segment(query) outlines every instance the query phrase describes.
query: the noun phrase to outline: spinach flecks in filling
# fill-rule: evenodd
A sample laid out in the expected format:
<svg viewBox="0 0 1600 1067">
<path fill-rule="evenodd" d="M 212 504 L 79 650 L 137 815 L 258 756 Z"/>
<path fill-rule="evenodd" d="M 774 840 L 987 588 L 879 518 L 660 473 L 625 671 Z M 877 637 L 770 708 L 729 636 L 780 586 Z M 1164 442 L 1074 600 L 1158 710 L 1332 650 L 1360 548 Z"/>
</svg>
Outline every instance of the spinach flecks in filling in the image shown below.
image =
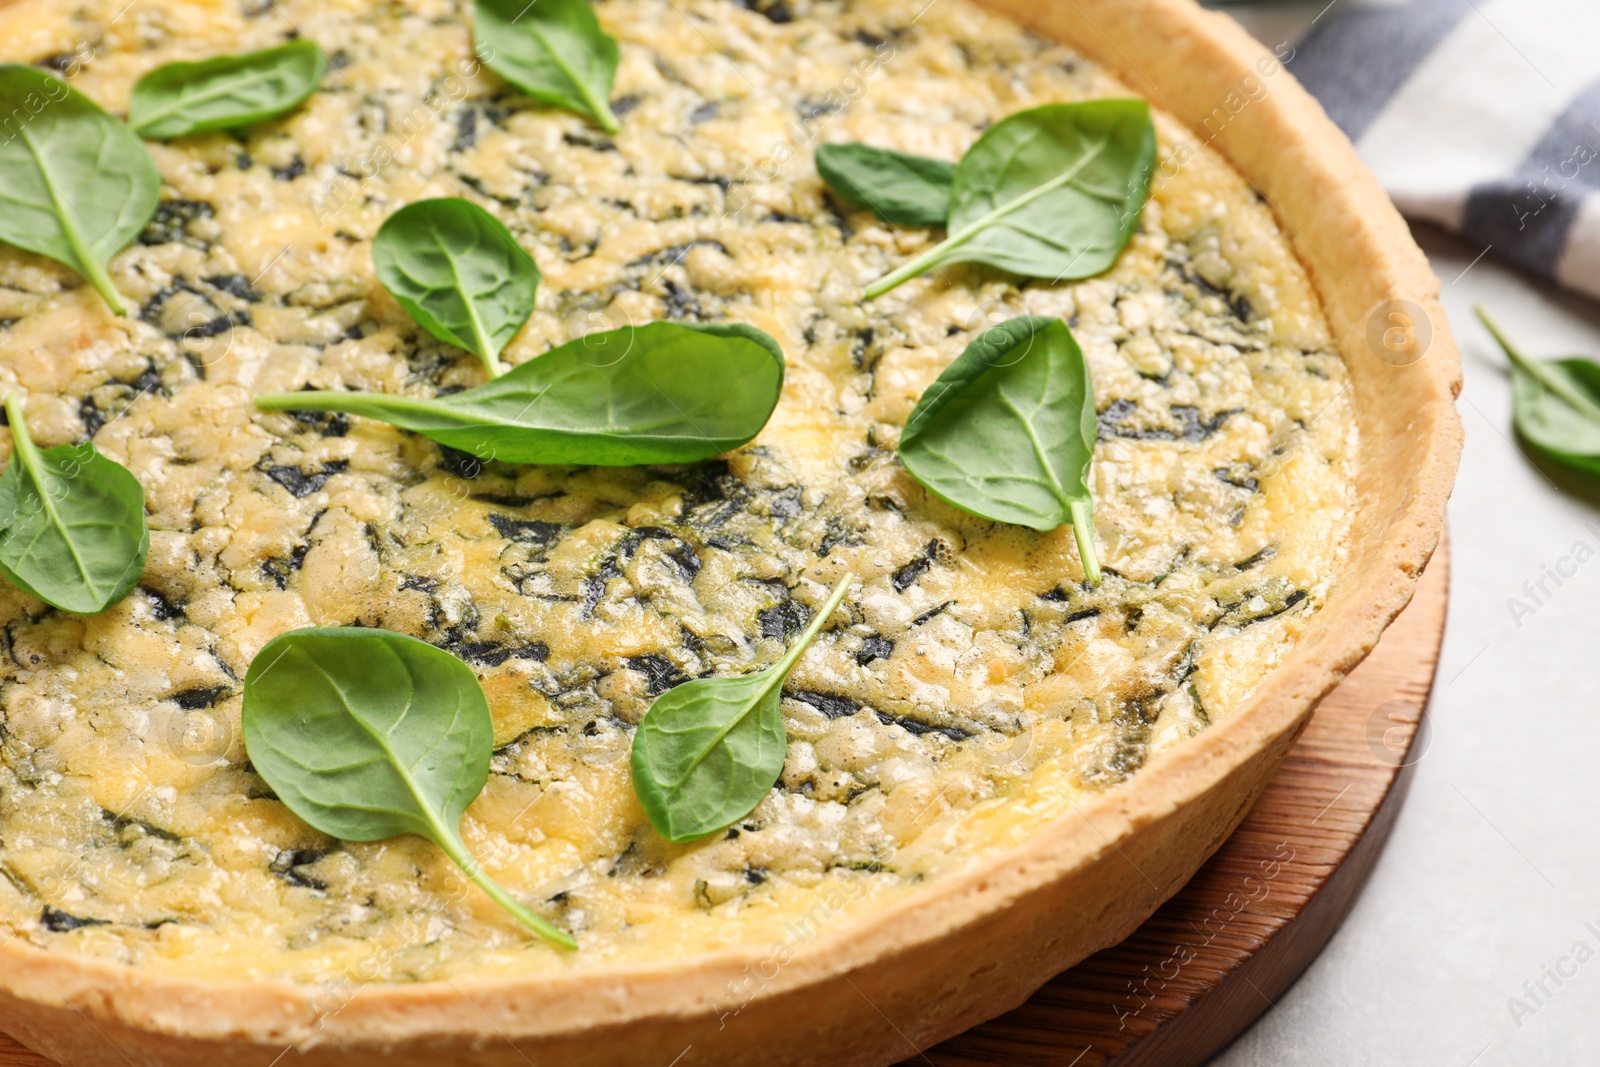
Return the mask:
<svg viewBox="0 0 1600 1067">
<path fill-rule="evenodd" d="M 953 160 L 985 130 L 1031 104 L 1108 94 L 1094 65 L 969 8 L 864 0 L 822 19 L 807 2 L 711 5 L 689 13 L 711 44 L 733 56 L 758 47 L 737 95 L 718 97 L 691 75 L 703 58 L 650 28 L 681 19 L 661 0 L 608 0 L 599 14 L 624 56 L 608 99 L 620 133 L 507 88 L 467 100 L 447 93 L 471 47 L 469 19 L 432 16 L 407 3 L 346 11 L 281 0 L 337 68 L 314 103 L 316 123 L 287 119 L 164 146 L 162 202 L 112 267 L 131 317 L 64 346 L 57 324 L 87 298 L 70 272 L 0 249 L 0 315 L 21 380 L 63 382 L 39 409 L 51 446 L 90 438 L 144 483 L 152 550 L 135 589 L 86 650 L 74 620 L 0 588 L 0 869 L 6 916 L 46 941 L 92 938 L 136 965 L 215 974 L 221 929 L 270 926 L 254 962 L 264 973 L 313 982 L 361 969 L 368 946 L 405 946 L 380 960 L 379 981 L 541 968 L 507 924 L 441 899 L 444 860 L 420 840 L 344 844 L 292 827 L 239 747 L 238 693 L 254 647 L 310 621 L 409 633 L 465 662 L 487 692 L 495 721 L 489 785 L 470 813 L 474 850 L 519 899 L 614 959 L 649 959 L 662 938 L 711 936 L 736 914 L 763 943 L 828 888 L 931 883 L 987 846 L 962 836 L 972 806 L 998 801 L 1006 819 L 1027 819 L 1040 766 L 1070 795 L 1115 787 L 1163 751 L 1227 715 L 1311 621 L 1340 572 L 1355 442 L 1343 368 L 1271 212 L 1203 151 L 1154 195 L 1124 253 L 1105 275 L 1060 286 L 975 266 L 951 268 L 863 305 L 860 288 L 932 247 L 944 233 L 898 233 L 821 187 L 810 148 L 851 139 L 845 120 L 873 129 L 873 144 Z M 493 213 L 546 274 L 528 321 L 498 356 L 511 369 L 576 339 L 656 320 L 754 324 L 782 340 L 788 376 L 773 420 L 753 442 L 700 462 L 640 467 L 516 465 L 347 412 L 254 412 L 250 390 L 360 392 L 432 399 L 485 383 L 485 363 L 422 328 L 376 285 L 358 244 L 422 188 L 466 197 Z M 1093 370 L 1099 435 L 1089 482 L 1105 580 L 1081 582 L 1069 529 L 1043 534 L 958 513 L 913 482 L 896 451 L 912 405 L 943 368 L 992 324 L 1027 314 L 1066 320 Z M 780 692 L 789 750 L 776 784 L 748 816 L 702 843 L 670 846 L 643 822 L 628 777 L 629 746 L 650 702 L 695 679 L 746 675 L 775 660 L 847 569 L 861 578 Z M 109 71 L 277 44 L 274 20 L 258 16 L 231 33 L 105 43 Z M 967 101 L 961 116 L 906 124 L 881 80 L 892 71 Z M 320 225 L 328 240 L 262 248 L 258 202 Z M 376 166 L 408 119 L 437 115 L 405 148 L 405 163 Z M 96 785 L 132 775 L 154 787 L 123 810 Z M 856 72 L 869 91 L 838 111 L 820 90 Z M 1173 209 L 1196 191 L 1221 210 L 1192 224 Z M 51 933 L 44 907 L 107 924 Z M 946 27 L 971 22 L 984 32 L 963 54 Z M 787 163 L 768 153 L 806 135 Z"/>
</svg>

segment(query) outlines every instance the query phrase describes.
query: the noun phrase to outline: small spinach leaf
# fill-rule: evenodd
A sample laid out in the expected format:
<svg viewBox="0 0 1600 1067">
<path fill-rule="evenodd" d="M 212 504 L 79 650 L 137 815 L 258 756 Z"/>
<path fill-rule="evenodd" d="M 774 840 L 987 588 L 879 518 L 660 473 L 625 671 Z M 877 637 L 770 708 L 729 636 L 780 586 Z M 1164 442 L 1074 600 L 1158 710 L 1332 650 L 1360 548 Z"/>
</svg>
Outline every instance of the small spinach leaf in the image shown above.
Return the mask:
<svg viewBox="0 0 1600 1067">
<path fill-rule="evenodd" d="M 9 395 L 4 405 L 13 436 L 12 458 L 0 481 L 0 577 L 60 610 L 86 615 L 99 613 L 127 596 L 143 572 L 149 541 L 142 486 L 128 469 L 98 453 L 92 444 L 38 450 L 29 436 L 18 397 Z"/>
<path fill-rule="evenodd" d="M 1519 434 L 1540 453 L 1561 464 L 1592 475 L 1600 475 L 1600 364 L 1578 357 L 1556 360 L 1533 359 L 1522 354 L 1498 328 L 1481 305 L 1474 310 L 1505 353 L 1511 365 L 1513 393 L 1513 418 Z"/>
<path fill-rule="evenodd" d="M 256 399 L 258 409 L 336 411 L 380 419 L 484 459 L 520 463 L 619 466 L 694 462 L 723 453 L 752 439 L 767 422 L 781 394 L 784 371 L 782 352 L 772 337 L 750 326 L 658 322 L 583 336 L 526 362 L 486 384 L 436 399 L 336 391 L 275 394 Z"/>
<path fill-rule="evenodd" d="M 616 40 L 602 30 L 588 0 L 479 0 L 475 8 L 474 41 L 480 59 L 510 84 L 538 101 L 589 116 L 608 133 L 618 133 L 619 123 L 608 102 L 620 55 Z"/>
<path fill-rule="evenodd" d="M 97 290 L 115 314 L 126 315 L 124 304 L 107 271 L 108 262 L 142 231 L 156 211 L 161 179 L 145 145 L 122 123 L 58 79 L 25 65 L 0 65 L 0 115 L 8 116 L 5 139 L 0 140 L 0 241 L 56 260 L 79 273 Z"/>
<path fill-rule="evenodd" d="M 850 203 L 870 209 L 878 218 L 895 225 L 925 227 L 944 226 L 947 218 L 955 169 L 954 165 L 938 160 L 860 144 L 830 144 L 819 147 L 815 155 L 815 163 L 819 174 L 835 194 Z"/>
<path fill-rule="evenodd" d="M 531 257 L 496 218 L 475 204 L 457 197 L 417 201 L 388 216 L 373 239 L 372 256 L 377 277 L 407 312 L 433 336 L 477 354 L 492 377 L 503 372 L 498 356 L 530 316 L 541 275 Z"/>
<path fill-rule="evenodd" d="M 529 910 L 489 877 L 467 850 L 460 834 L 460 819 L 486 783 L 493 744 L 493 726 L 487 699 L 473 670 L 454 656 L 415 638 L 378 629 L 352 628 L 300 628 L 269 640 L 250 664 L 243 691 L 242 723 L 245 748 L 254 768 L 294 814 L 319 831 L 344 840 L 371 842 L 413 832 L 434 842 L 468 877 L 521 923 L 554 944 L 575 949 L 574 938 Z"/>
<path fill-rule="evenodd" d="M 631 752 L 631 766 L 635 791 L 654 828 L 670 841 L 690 841 L 723 828 L 748 814 L 772 788 L 783 768 L 787 750 L 786 730 L 780 709 L 780 695 L 784 680 L 841 602 L 856 576 L 847 573 L 795 643 L 774 666 L 744 676 L 695 679 L 678 685 L 655 699 L 636 731 Z"/>
<path fill-rule="evenodd" d="M 140 136 L 165 141 L 190 134 L 239 127 L 284 114 L 302 104 L 319 86 L 328 66 L 321 50 L 313 41 L 300 39 L 269 49 L 190 62 L 168 63 L 142 76 L 134 86 L 129 105 L 129 123 Z"/>
<path fill-rule="evenodd" d="M 1046 531 L 1071 522 L 1088 581 L 1099 582 L 1100 572 L 1093 539 L 1092 503 L 1087 480 L 1097 434 L 1096 410 L 1088 365 L 1069 328 L 1059 319 L 1025 316 L 994 326 L 969 345 L 923 394 L 908 420 L 899 445 L 900 459 L 915 479 L 943 500 L 980 517 Z"/>
<path fill-rule="evenodd" d="M 866 288 L 869 300 L 926 271 L 949 263 L 978 262 L 1024 276 L 1057 281 L 1090 277 L 1109 268 L 1134 232 L 1148 195 L 1154 168 L 1156 142 L 1148 106 L 1143 100 L 1108 99 L 1069 104 L 1049 104 L 1009 116 L 986 131 L 955 167 L 946 240 Z"/>
</svg>

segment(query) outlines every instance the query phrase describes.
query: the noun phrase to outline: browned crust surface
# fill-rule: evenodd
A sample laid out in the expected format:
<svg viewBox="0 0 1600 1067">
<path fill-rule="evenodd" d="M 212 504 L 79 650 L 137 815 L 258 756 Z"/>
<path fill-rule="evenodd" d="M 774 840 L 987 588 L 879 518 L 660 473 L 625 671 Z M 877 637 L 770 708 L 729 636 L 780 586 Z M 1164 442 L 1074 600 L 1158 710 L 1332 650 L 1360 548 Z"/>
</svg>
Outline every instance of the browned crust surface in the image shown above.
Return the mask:
<svg viewBox="0 0 1600 1067">
<path fill-rule="evenodd" d="M 283 982 L 216 983 L 161 976 L 12 942 L 0 949 L 0 1027 L 68 1064 L 266 1065 L 291 1044 L 296 1064 L 433 1064 L 471 1051 L 472 1063 L 841 1065 L 886 1062 L 1017 1005 L 1050 975 L 1126 935 L 1186 880 L 1243 817 L 1320 699 L 1364 656 L 1412 595 L 1418 575 L 1438 542 L 1462 440 L 1453 400 L 1460 387 L 1459 357 L 1437 298 L 1438 284 L 1405 224 L 1345 138 L 1299 85 L 1280 73 L 1263 96 L 1205 135 L 1277 210 L 1314 282 L 1352 379 L 1363 449 L 1352 564 L 1312 633 L 1231 717 L 1145 766 L 1129 785 L 1086 802 L 1022 847 L 975 872 L 950 878 L 868 923 L 822 933 L 759 982 L 750 998 L 730 1001 L 728 986 L 768 961 L 769 949 L 565 977 L 362 987 L 336 995 Z M 1204 12 L 1190 0 L 985 0 L 989 5 L 1092 56 L 1197 130 L 1269 53 L 1225 16 Z M 1432 326 L 1432 342 L 1418 361 L 1400 367 L 1379 358 L 1367 340 L 1373 311 L 1388 300 L 1410 301 Z"/>
</svg>

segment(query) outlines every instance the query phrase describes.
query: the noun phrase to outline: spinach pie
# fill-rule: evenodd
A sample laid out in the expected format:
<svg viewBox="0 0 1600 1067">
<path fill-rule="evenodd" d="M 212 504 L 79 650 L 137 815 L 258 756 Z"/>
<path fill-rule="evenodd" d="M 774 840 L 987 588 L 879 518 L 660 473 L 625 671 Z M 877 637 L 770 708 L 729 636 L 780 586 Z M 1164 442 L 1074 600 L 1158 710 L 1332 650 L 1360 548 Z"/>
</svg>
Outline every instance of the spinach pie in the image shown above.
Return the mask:
<svg viewBox="0 0 1600 1067">
<path fill-rule="evenodd" d="M 1459 449 L 1457 360 L 1425 261 L 1377 185 L 1274 52 L 1187 0 L 538 0 L 134 0 L 17 0 L 1 6 L 0 393 L 9 397 L 0 553 L 0 1029 L 69 1064 L 471 1063 L 881 1064 L 1012 1007 L 1052 974 L 1125 935 L 1188 877 L 1237 823 L 1320 698 L 1376 643 L 1436 544 Z"/>
</svg>

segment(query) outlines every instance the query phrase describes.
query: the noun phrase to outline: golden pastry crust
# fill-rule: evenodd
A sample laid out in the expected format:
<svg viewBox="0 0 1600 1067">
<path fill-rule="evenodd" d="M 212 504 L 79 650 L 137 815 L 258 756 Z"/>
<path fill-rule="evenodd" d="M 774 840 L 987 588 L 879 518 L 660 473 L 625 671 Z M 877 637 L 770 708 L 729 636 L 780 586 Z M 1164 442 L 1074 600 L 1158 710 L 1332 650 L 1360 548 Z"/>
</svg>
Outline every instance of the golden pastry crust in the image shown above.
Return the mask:
<svg viewBox="0 0 1600 1067">
<path fill-rule="evenodd" d="M 1175 0 L 1156 3 L 1089 3 L 1014 12 L 1099 60 L 1197 129 L 1222 105 L 1229 115 L 1213 141 L 1277 209 L 1293 232 L 1348 372 L 1361 449 L 1352 462 L 1357 501 L 1352 556 L 1301 640 L 1263 683 L 1211 728 L 1154 756 L 1124 788 L 1094 795 L 1039 787 L 1044 804 L 1073 810 L 1037 832 L 1025 822 L 974 821 L 970 826 L 1013 848 L 1000 857 L 948 873 L 921 890 L 874 901 L 869 922 L 843 920 L 860 899 L 845 882 L 817 893 L 816 932 L 697 958 L 692 964 L 640 963 L 540 979 L 481 978 L 444 983 L 317 990 L 268 980 L 240 985 L 164 977 L 11 943 L 10 989 L 0 1019 L 70 1062 L 114 1062 L 91 1029 L 60 1025 L 82 1007 L 116 1044 L 173 1062 L 254 1062 L 263 1047 L 291 1042 L 313 1051 L 312 1062 L 388 1048 L 399 1062 L 422 1062 L 453 1043 L 484 1045 L 481 1063 L 516 1062 L 522 1055 L 498 1040 L 513 1037 L 524 1052 L 570 1063 L 634 1062 L 643 1046 L 674 1055 L 687 1044 L 706 1062 L 871 1063 L 904 1048 L 887 1019 L 920 1045 L 1019 1001 L 1048 974 L 1123 934 L 1189 874 L 1241 816 L 1319 695 L 1361 657 L 1403 603 L 1438 534 L 1460 438 L 1451 405 L 1458 369 L 1430 275 L 1397 216 L 1336 131 L 1284 73 L 1263 74 L 1261 49 L 1228 23 Z M 1410 300 L 1433 319 L 1433 344 L 1421 361 L 1402 367 L 1376 357 L 1366 338 L 1372 309 L 1391 299 Z M 1252 75 L 1270 88 L 1235 113 L 1226 101 Z M 1218 255 L 1228 264 L 1247 262 L 1252 250 L 1235 246 Z M 1139 70 L 1160 71 L 1160 84 L 1144 85 Z M 1063 929 L 1061 914 L 1093 917 Z M 181 1046 L 171 1035 L 216 1041 Z M 1157 197 L 1160 211 L 1183 211 Z"/>
</svg>

